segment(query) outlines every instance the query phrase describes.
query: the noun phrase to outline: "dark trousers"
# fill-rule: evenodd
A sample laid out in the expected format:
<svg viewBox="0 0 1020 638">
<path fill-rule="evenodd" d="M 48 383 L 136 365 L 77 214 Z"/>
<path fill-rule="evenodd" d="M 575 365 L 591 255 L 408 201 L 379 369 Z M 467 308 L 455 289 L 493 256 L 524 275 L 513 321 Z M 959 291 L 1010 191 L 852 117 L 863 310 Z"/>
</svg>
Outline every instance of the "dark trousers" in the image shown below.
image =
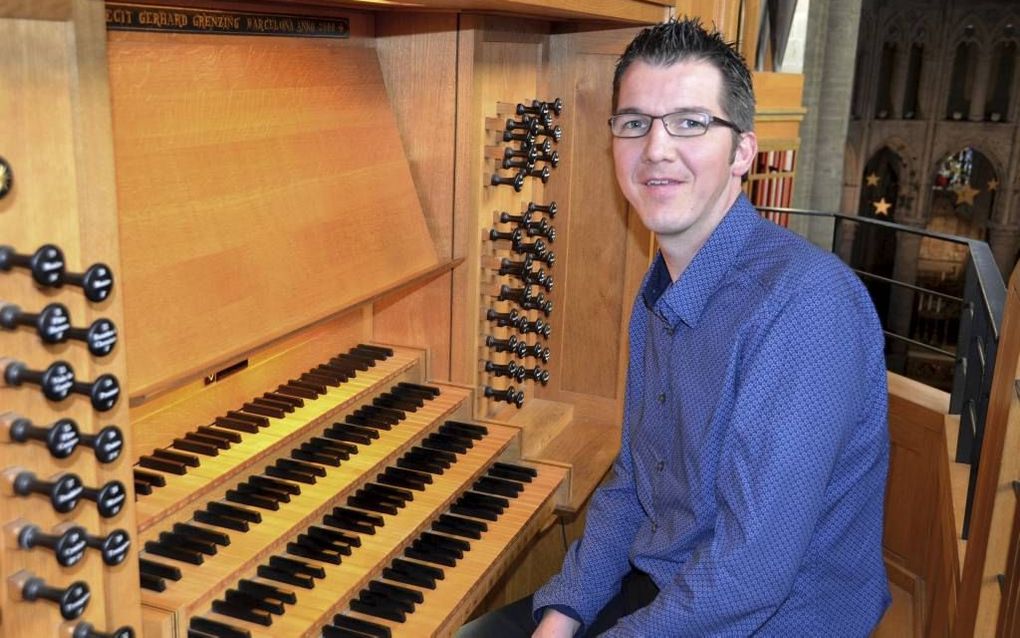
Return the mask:
<svg viewBox="0 0 1020 638">
<path fill-rule="evenodd" d="M 456 638 L 529 638 L 537 626 L 532 616 L 532 597 L 529 596 L 484 615 L 465 625 L 456 633 Z M 601 610 L 594 623 L 578 636 L 588 638 L 596 636 L 614 626 L 618 619 L 628 615 L 646 606 L 653 601 L 660 591 L 651 579 L 642 572 L 633 571 L 624 578 L 620 592 Z"/>
</svg>

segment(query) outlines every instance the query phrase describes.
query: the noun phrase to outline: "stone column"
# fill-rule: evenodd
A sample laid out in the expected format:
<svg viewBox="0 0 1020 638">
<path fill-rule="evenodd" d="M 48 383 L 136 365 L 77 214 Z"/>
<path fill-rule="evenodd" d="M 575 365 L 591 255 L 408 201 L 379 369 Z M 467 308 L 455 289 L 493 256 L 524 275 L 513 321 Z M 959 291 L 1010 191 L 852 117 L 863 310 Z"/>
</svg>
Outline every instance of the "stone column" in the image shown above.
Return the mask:
<svg viewBox="0 0 1020 638">
<path fill-rule="evenodd" d="M 897 43 L 896 60 L 890 90 L 891 112 L 889 118 L 903 118 L 903 103 L 905 98 L 906 88 L 906 79 L 909 66 L 910 48 L 910 43 L 901 41 Z"/>
<path fill-rule="evenodd" d="M 1017 252 L 1020 247 L 1020 228 L 1015 225 L 988 224 L 988 243 L 995 260 L 1004 280 L 1008 280 L 1014 266 Z"/>
<path fill-rule="evenodd" d="M 804 103 L 807 113 L 801 127 L 801 141 L 793 206 L 833 212 L 840 211 L 843 182 L 843 167 L 859 27 L 862 0 L 811 0 L 804 63 Z M 795 229 L 819 245 L 831 250 L 832 224 L 828 219 L 812 218 L 799 222 Z"/>
<path fill-rule="evenodd" d="M 973 46 L 979 47 L 979 51 L 971 97 L 969 120 L 974 121 L 983 121 L 985 117 L 985 105 L 987 98 L 992 53 L 989 42 L 983 45 L 977 44 Z"/>
</svg>

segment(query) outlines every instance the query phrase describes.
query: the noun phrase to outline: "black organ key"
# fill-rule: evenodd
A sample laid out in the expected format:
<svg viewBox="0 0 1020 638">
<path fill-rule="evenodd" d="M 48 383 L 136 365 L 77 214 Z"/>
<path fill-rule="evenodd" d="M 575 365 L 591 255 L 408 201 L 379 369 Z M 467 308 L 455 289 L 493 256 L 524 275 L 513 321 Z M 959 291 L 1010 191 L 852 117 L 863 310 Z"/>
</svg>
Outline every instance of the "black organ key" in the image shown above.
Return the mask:
<svg viewBox="0 0 1020 638">
<path fill-rule="evenodd" d="M 208 426 L 199 426 L 196 432 L 200 435 L 218 439 L 231 443 L 238 443 L 242 441 L 242 437 L 237 431 Z"/>
<path fill-rule="evenodd" d="M 150 469 L 166 472 L 177 475 L 183 475 L 187 473 L 187 468 L 185 464 L 172 460 L 164 458 L 159 458 L 155 456 L 144 455 L 139 458 L 138 464 L 143 467 Z"/>
<path fill-rule="evenodd" d="M 181 573 L 180 568 L 144 558 L 139 558 L 139 568 L 141 572 L 152 576 L 175 581 L 181 580 Z"/>
<path fill-rule="evenodd" d="M 287 469 L 275 465 L 264 468 L 264 474 L 271 477 L 312 485 L 317 482 L 315 476 L 301 472 Z"/>
<path fill-rule="evenodd" d="M 342 544 L 354 547 L 360 547 L 361 543 L 360 538 L 357 536 L 346 534 L 340 531 L 319 526 L 310 526 L 307 531 L 308 535 L 312 537 L 329 541 L 333 543 Z"/>
<path fill-rule="evenodd" d="M 308 379 L 308 375 L 302 375 L 301 379 L 291 380 L 287 383 L 313 391 L 319 395 L 325 394 L 327 391 L 327 385 L 318 380 L 314 381 Z"/>
<path fill-rule="evenodd" d="M 335 453 L 346 459 L 352 454 L 356 454 L 358 450 L 357 446 L 339 440 L 334 438 L 322 436 L 324 437 L 313 437 L 307 441 L 305 445 L 309 445 L 317 449 L 321 449 Z"/>
<path fill-rule="evenodd" d="M 256 597 L 238 590 L 239 589 L 227 589 L 223 598 L 226 602 L 236 606 L 247 607 L 264 611 L 281 616 L 284 612 L 284 608 L 283 604 L 279 602 Z"/>
<path fill-rule="evenodd" d="M 326 625 L 322 627 L 322 634 L 323 638 L 366 638 L 366 634 L 359 632 L 342 628 L 332 625 Z"/>
<path fill-rule="evenodd" d="M 395 611 L 402 611 L 408 613 L 413 613 L 415 607 L 415 603 L 409 599 L 393 596 L 388 596 L 368 588 L 360 590 L 358 599 L 373 606 L 391 609 Z"/>
<path fill-rule="evenodd" d="M 463 553 L 470 550 L 470 544 L 466 541 L 459 539 L 428 532 L 423 532 L 419 538 L 426 540 L 434 545 L 455 551 L 461 552 L 461 558 Z"/>
<path fill-rule="evenodd" d="M 278 502 L 290 502 L 290 493 L 284 492 L 270 488 L 254 485 L 249 482 L 245 482 L 237 485 L 234 489 L 243 494 L 248 494 L 265 498 Z"/>
<path fill-rule="evenodd" d="M 447 514 L 442 514 L 437 520 L 432 523 L 432 529 L 436 531 L 457 536 L 479 540 L 483 531 L 486 531 L 487 527 L 480 521 L 475 521 L 454 516 Z M 473 525 L 477 523 L 478 526 Z"/>
<path fill-rule="evenodd" d="M 273 568 L 267 565 L 259 565 L 256 572 L 259 577 L 307 589 L 314 589 L 314 583 L 312 577 L 294 574 Z"/>
<path fill-rule="evenodd" d="M 303 533 L 298 535 L 296 543 L 304 547 L 344 555 L 350 555 L 352 551 L 350 545 L 341 542 L 337 542 L 322 535 L 312 535 L 307 533 Z"/>
<path fill-rule="evenodd" d="M 268 427 L 270 423 L 269 419 L 265 416 L 238 411 L 228 411 L 226 416 L 231 419 L 232 419 L 253 424 L 259 427 Z"/>
<path fill-rule="evenodd" d="M 357 352 L 364 353 L 370 356 L 374 356 L 377 360 L 384 360 L 394 355 L 394 351 L 392 348 L 370 344 L 359 344 L 352 349 Z"/>
<path fill-rule="evenodd" d="M 190 628 L 210 634 L 219 638 L 251 638 L 251 633 L 246 629 L 238 628 L 228 624 L 198 616 L 193 616 L 190 622 Z"/>
<path fill-rule="evenodd" d="M 136 494 L 145 495 L 152 494 L 153 491 L 151 486 L 149 484 L 135 480 L 134 483 L 134 489 Z"/>
<path fill-rule="evenodd" d="M 280 401 L 267 398 L 264 396 L 254 398 L 251 402 L 252 404 L 268 406 L 282 411 L 286 413 L 290 413 L 294 411 L 295 407 L 292 403 L 285 401 Z"/>
<path fill-rule="evenodd" d="M 395 425 L 407 417 L 403 412 L 377 406 L 367 405 L 363 405 L 353 412 L 352 414 L 356 416 L 363 416 L 370 419 L 387 423 L 391 425 Z"/>
<path fill-rule="evenodd" d="M 213 513 L 229 516 L 254 523 L 261 523 L 261 514 L 254 510 L 248 508 L 216 501 L 212 501 L 207 504 L 207 510 Z"/>
<path fill-rule="evenodd" d="M 285 411 L 281 409 L 252 402 L 248 402 L 243 405 L 242 408 L 246 413 L 275 418 L 283 418 L 285 415 Z"/>
<path fill-rule="evenodd" d="M 466 423 L 452 421 L 448 421 L 439 427 L 440 432 L 457 435 L 470 438 L 474 440 L 481 440 L 489 433 L 485 427 Z"/>
<path fill-rule="evenodd" d="M 204 559 L 201 553 L 197 551 L 173 545 L 167 545 L 163 543 L 155 541 L 147 541 L 144 546 L 145 551 L 151 554 L 156 555 L 191 564 L 200 565 L 204 563 Z"/>
<path fill-rule="evenodd" d="M 509 506 L 509 501 L 505 498 L 468 491 L 462 494 L 459 500 L 461 502 L 483 506 L 497 511 L 501 514 L 505 508 Z"/>
<path fill-rule="evenodd" d="M 376 360 L 372 355 L 360 353 L 352 350 L 347 353 L 338 355 L 335 358 L 345 362 L 350 362 L 357 368 L 361 370 L 368 370 L 368 368 L 375 366 Z"/>
<path fill-rule="evenodd" d="M 320 566 L 316 566 L 303 561 L 276 555 L 270 557 L 269 564 L 271 567 L 291 572 L 297 574 L 302 574 L 321 579 L 325 577 L 325 570 Z"/>
<path fill-rule="evenodd" d="M 389 606 L 380 606 L 361 599 L 352 599 L 350 602 L 350 608 L 357 612 L 385 619 L 403 623 L 406 618 L 406 614 L 401 610 L 395 609 Z"/>
<path fill-rule="evenodd" d="M 327 476 L 327 471 L 319 465 L 291 459 L 281 458 L 276 461 L 276 466 L 290 470 L 298 471 L 303 473 L 321 477 Z"/>
<path fill-rule="evenodd" d="M 366 417 L 362 415 L 356 415 L 352 414 L 345 417 L 345 421 L 346 423 L 363 427 L 389 431 L 392 429 L 392 424 L 387 421 Z"/>
<path fill-rule="evenodd" d="M 421 591 L 383 582 L 378 580 L 374 580 L 369 583 L 369 590 L 376 593 L 406 600 L 419 604 L 424 601 L 424 597 Z"/>
<path fill-rule="evenodd" d="M 372 399 L 372 404 L 376 406 L 406 412 L 415 412 L 419 406 L 412 402 L 403 400 L 392 396 L 380 395 Z"/>
<path fill-rule="evenodd" d="M 457 462 L 457 456 L 452 452 L 433 449 L 428 449 L 421 447 L 415 446 L 407 453 L 418 457 L 430 459 L 442 463 L 447 469 L 453 463 Z"/>
<path fill-rule="evenodd" d="M 206 456 L 218 456 L 219 448 L 213 444 L 197 440 L 186 438 L 175 438 L 171 446 L 178 450 L 200 454 Z"/>
<path fill-rule="evenodd" d="M 371 438 L 357 432 L 353 432 L 337 425 L 346 425 L 344 424 L 334 424 L 326 429 L 322 435 L 339 440 L 362 445 L 371 445 Z"/>
<path fill-rule="evenodd" d="M 403 388 L 407 388 L 430 394 L 434 397 L 438 397 L 441 393 L 440 388 L 433 386 L 408 382 L 400 382 L 396 385 Z"/>
<path fill-rule="evenodd" d="M 341 564 L 341 552 L 319 547 L 313 545 L 291 542 L 286 545 L 286 551 L 290 554 L 337 565 Z M 351 551 L 348 549 L 347 554 Z"/>
<path fill-rule="evenodd" d="M 495 521 L 498 519 L 498 514 L 488 509 L 457 502 L 450 507 L 450 511 L 458 515 L 484 519 L 484 520 Z"/>
<path fill-rule="evenodd" d="M 382 394 L 381 396 L 408 403 L 417 407 L 424 407 L 426 398 L 431 401 L 431 395 L 426 395 L 406 388 L 402 388 L 395 386 L 388 392 Z"/>
<path fill-rule="evenodd" d="M 270 626 L 272 622 L 272 618 L 269 613 L 259 610 L 237 605 L 221 600 L 214 600 L 212 603 L 212 610 L 216 613 L 265 626 Z"/>
<path fill-rule="evenodd" d="M 454 438 L 441 434 L 433 433 L 424 439 L 421 444 L 423 447 L 462 454 L 466 453 L 468 448 L 474 445 L 467 439 Z"/>
<path fill-rule="evenodd" d="M 343 459 L 349 458 L 346 454 L 342 457 L 338 454 L 333 452 L 318 450 L 311 448 L 304 443 L 300 448 L 291 451 L 291 458 L 302 461 L 335 467 L 339 467 Z"/>
<path fill-rule="evenodd" d="M 187 432 L 184 437 L 185 440 L 201 443 L 214 447 L 218 450 L 225 450 L 230 449 L 232 443 L 229 439 L 219 436 L 215 436 L 204 433 L 192 432 Z"/>
<path fill-rule="evenodd" d="M 342 628 L 351 630 L 357 632 L 362 635 L 372 636 L 376 638 L 391 638 L 391 632 L 388 627 L 360 619 L 340 614 L 336 614 L 333 619 L 333 625 Z"/>
<path fill-rule="evenodd" d="M 396 515 L 397 511 L 397 506 L 384 503 L 368 498 L 354 495 L 347 498 L 347 503 L 349 506 L 390 515 Z"/>
<path fill-rule="evenodd" d="M 320 394 L 311 389 L 290 383 L 277 387 L 276 393 L 301 399 L 315 400 Z"/>
<path fill-rule="evenodd" d="M 350 371 L 344 370 L 338 367 L 326 364 L 322 364 L 305 373 L 317 378 L 320 377 L 325 380 L 328 380 L 327 385 L 331 385 L 337 387 L 341 384 L 346 382 L 354 376 Z"/>
<path fill-rule="evenodd" d="M 284 403 L 288 404 L 293 408 L 303 407 L 305 402 L 303 398 L 279 392 L 267 392 L 262 395 L 263 398 L 271 400 L 278 403 Z"/>
<path fill-rule="evenodd" d="M 375 484 L 371 483 L 366 483 L 363 489 L 370 493 L 375 493 L 383 495 L 402 501 L 409 501 L 413 499 L 413 494 L 408 490 L 395 487 Z"/>
<path fill-rule="evenodd" d="M 378 431 L 372 428 L 349 423 L 334 423 L 333 426 L 339 429 L 356 434 L 364 436 L 370 439 L 376 439 L 380 437 Z"/>
<path fill-rule="evenodd" d="M 188 523 L 176 522 L 173 526 L 173 531 L 178 534 L 190 538 L 194 538 L 202 541 L 219 545 L 226 546 L 230 544 L 230 539 L 228 535 L 218 531 L 198 526 Z"/>
<path fill-rule="evenodd" d="M 391 562 L 391 566 L 405 572 L 415 574 L 419 574 L 435 580 L 443 580 L 445 577 L 443 570 L 440 568 L 398 558 L 396 558 Z"/>
<path fill-rule="evenodd" d="M 198 457 L 184 452 L 177 452 L 161 448 L 157 448 L 152 451 L 152 456 L 176 462 L 189 467 L 198 467 L 200 463 Z"/>
<path fill-rule="evenodd" d="M 373 489 L 367 489 L 368 485 L 356 491 L 353 497 L 377 504 L 399 508 L 405 507 L 405 500 L 393 496 Z"/>
<path fill-rule="evenodd" d="M 413 484 L 431 484 L 433 481 L 431 474 L 411 470 L 407 470 L 391 466 L 384 471 L 384 475 L 401 479 Z"/>
<path fill-rule="evenodd" d="M 441 464 L 413 457 L 404 456 L 397 460 L 396 464 L 398 468 L 423 472 L 427 473 L 440 475 L 444 473 L 444 468 Z"/>
<path fill-rule="evenodd" d="M 473 484 L 472 489 L 476 491 L 491 494 L 512 498 L 516 498 L 519 493 L 523 490 L 523 485 L 517 482 L 493 477 L 482 477 Z"/>
<path fill-rule="evenodd" d="M 531 478 L 537 477 L 537 472 L 534 468 L 501 462 L 494 462 L 491 469 L 515 473 L 523 477 L 519 480 L 523 480 L 529 483 Z"/>
<path fill-rule="evenodd" d="M 326 455 L 338 462 L 330 464 L 339 465 L 338 461 L 349 459 L 351 452 L 349 448 L 340 446 L 339 442 L 319 437 L 315 437 L 301 444 L 298 450 L 309 453 Z"/>
<path fill-rule="evenodd" d="M 259 431 L 259 427 L 253 423 L 228 417 L 217 417 L 214 422 L 216 426 L 230 430 L 248 433 L 256 433 Z"/>
<path fill-rule="evenodd" d="M 206 541 L 202 539 L 174 532 L 164 532 L 160 533 L 158 543 L 164 545 L 170 545 L 180 547 L 207 555 L 212 556 L 217 554 L 216 544 L 210 541 Z"/>
<path fill-rule="evenodd" d="M 282 589 L 272 585 L 247 579 L 243 579 L 238 582 L 238 589 L 242 592 L 254 597 L 266 600 L 274 600 L 288 604 L 295 604 L 297 599 L 296 595 L 293 591 Z"/>
<path fill-rule="evenodd" d="M 300 486 L 290 482 L 262 476 L 258 475 L 250 476 L 247 482 L 253 485 L 264 487 L 294 495 L 299 495 L 301 492 Z"/>
<path fill-rule="evenodd" d="M 340 377 L 336 376 L 328 375 L 324 373 L 309 373 L 301 374 L 300 380 L 310 384 L 321 386 L 325 390 L 326 386 L 333 387 L 338 387 L 341 383 Z"/>
<path fill-rule="evenodd" d="M 225 491 L 225 499 L 231 502 L 250 506 L 272 511 L 279 511 L 279 504 L 275 499 L 235 489 Z"/>
<path fill-rule="evenodd" d="M 166 583 L 164 579 L 145 572 L 140 572 L 139 575 L 140 587 L 151 591 L 162 592 L 166 590 Z"/>
<path fill-rule="evenodd" d="M 405 548 L 404 555 L 412 559 L 420 560 L 450 567 L 455 567 L 458 559 L 463 557 L 456 552 L 418 540 L 415 540 L 411 546 Z"/>
<path fill-rule="evenodd" d="M 203 510 L 196 510 L 193 515 L 194 520 L 202 523 L 236 531 L 243 532 L 249 531 L 249 522 L 242 519 L 226 515 Z"/>
</svg>

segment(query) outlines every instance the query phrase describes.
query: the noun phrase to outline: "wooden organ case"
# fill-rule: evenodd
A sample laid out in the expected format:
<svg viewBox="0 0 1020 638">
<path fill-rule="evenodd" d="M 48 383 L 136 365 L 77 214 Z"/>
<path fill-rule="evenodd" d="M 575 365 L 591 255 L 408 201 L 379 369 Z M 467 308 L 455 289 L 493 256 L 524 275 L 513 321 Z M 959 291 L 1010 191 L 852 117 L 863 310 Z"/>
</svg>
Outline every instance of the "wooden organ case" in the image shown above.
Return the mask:
<svg viewBox="0 0 1020 638">
<path fill-rule="evenodd" d="M 524 593 L 557 568 L 563 549 L 552 512 L 577 513 L 617 452 L 630 299 L 647 265 L 652 243 L 615 189 L 606 130 L 613 64 L 638 25 L 662 20 L 678 8 L 726 23 L 731 2 L 580 1 L 464 0 L 381 3 L 208 1 L 105 3 L 98 0 L 0 1 L 0 152 L 11 187 L 0 201 L 0 300 L 20 312 L 3 333 L 5 366 L 21 372 L 1 388 L 0 469 L 3 473 L 0 636 L 188 636 L 449 635 L 481 604 Z M 543 123 L 544 159 L 514 187 L 520 156 L 501 164 L 539 102 L 554 113 Z M 513 311 L 521 299 L 500 299 L 501 286 L 521 287 L 517 273 L 545 276 L 527 283 L 554 305 Z M 80 336 L 99 319 L 113 323 L 118 337 L 111 353 L 93 355 Z M 42 310 L 61 303 L 69 337 L 45 344 L 37 333 Z M 81 431 L 71 454 L 55 459 L 44 440 L 67 418 Z M 77 283 L 97 263 L 112 272 L 112 292 L 93 302 Z M 119 379 L 121 399 L 101 412 L 90 401 L 103 374 Z M 98 433 L 118 425 L 123 455 L 97 463 Z M 67 512 L 55 512 L 57 486 L 71 473 L 84 493 Z M 68 397 L 44 396 L 38 384 L 68 376 L 55 362 L 71 367 L 78 383 Z M 126 491 L 114 512 L 100 512 L 98 493 L 114 482 Z M 83 547 L 65 567 L 55 558 L 69 541 Z M 531 252 L 514 252 L 507 238 L 517 228 Z M 47 268 L 59 270 L 55 288 L 38 283 Z M 41 250 L 50 244 L 63 250 L 62 267 Z M 33 424 L 31 440 L 14 440 L 27 421 Z"/>
</svg>

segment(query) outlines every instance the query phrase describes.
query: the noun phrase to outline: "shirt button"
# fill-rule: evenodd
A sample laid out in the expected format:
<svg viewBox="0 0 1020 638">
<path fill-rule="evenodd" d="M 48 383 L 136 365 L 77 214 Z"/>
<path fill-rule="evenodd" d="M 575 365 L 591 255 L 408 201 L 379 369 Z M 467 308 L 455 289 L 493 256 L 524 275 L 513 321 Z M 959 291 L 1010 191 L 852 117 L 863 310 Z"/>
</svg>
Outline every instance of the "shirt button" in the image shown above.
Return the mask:
<svg viewBox="0 0 1020 638">
<path fill-rule="evenodd" d="M 661 472 L 663 471 L 665 466 L 664 461 L 659 461 L 656 466 L 657 471 Z"/>
<path fill-rule="evenodd" d="M 657 523 L 655 522 L 653 522 L 651 526 L 651 529 L 652 533 L 658 532 L 657 531 Z"/>
<path fill-rule="evenodd" d="M 658 402 L 661 403 L 665 403 L 666 399 L 666 397 L 665 393 L 660 393 L 657 398 Z"/>
</svg>

